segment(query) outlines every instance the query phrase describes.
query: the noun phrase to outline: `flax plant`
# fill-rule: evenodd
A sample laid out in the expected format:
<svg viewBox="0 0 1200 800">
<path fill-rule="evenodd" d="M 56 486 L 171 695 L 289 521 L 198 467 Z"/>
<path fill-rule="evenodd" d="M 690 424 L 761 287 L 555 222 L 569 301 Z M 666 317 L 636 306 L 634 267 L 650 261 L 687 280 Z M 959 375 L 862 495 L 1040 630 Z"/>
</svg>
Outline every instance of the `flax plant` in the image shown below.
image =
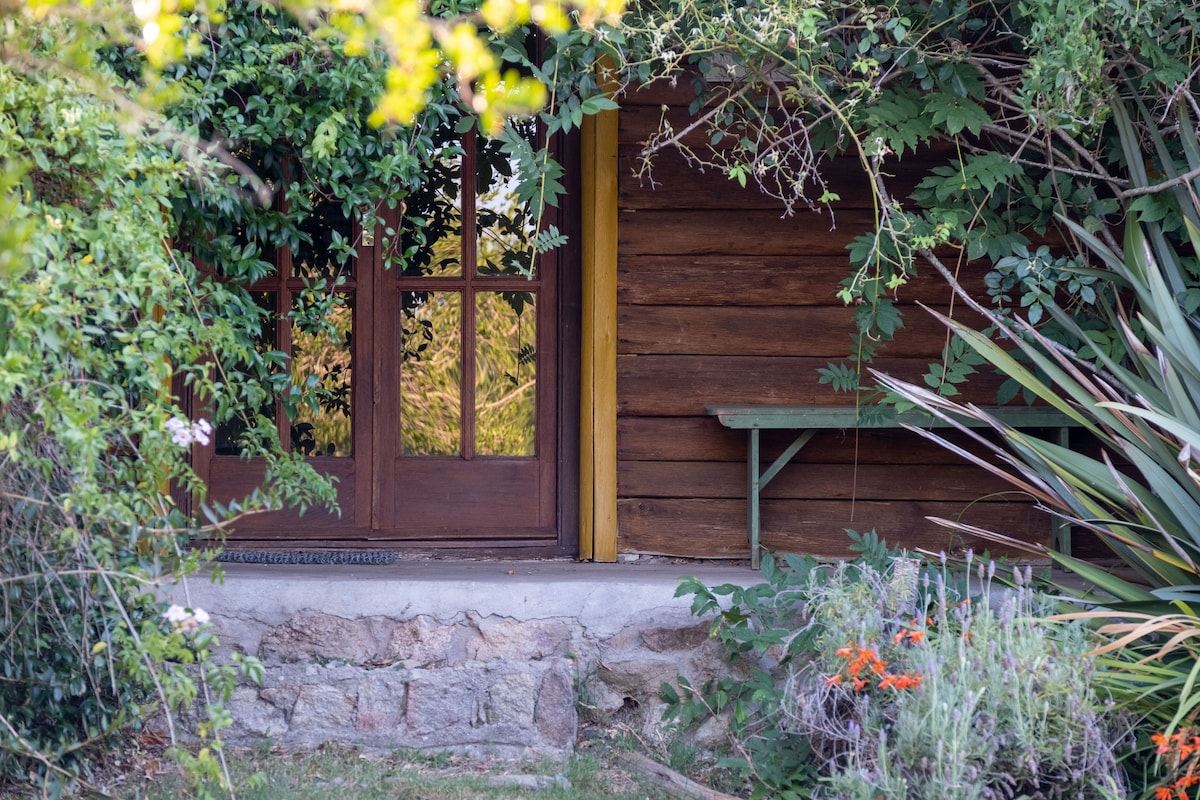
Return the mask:
<svg viewBox="0 0 1200 800">
<path fill-rule="evenodd" d="M 1112 104 L 1115 128 L 1123 147 L 1128 188 L 1123 193 L 1127 214 L 1123 249 L 1101 241 L 1086 228 L 1069 220 L 1066 224 L 1091 253 L 1091 265 L 1080 272 L 1111 282 L 1117 291 L 1107 310 L 1108 331 L 1084 331 L 1058 306 L 1047 309 L 1076 342 L 1075 351 L 1051 341 L 1033 325 L 1014 316 L 1004 318 L 978 306 L 1002 334 L 998 339 L 937 314 L 968 346 L 1035 397 L 1066 415 L 1099 446 L 1095 455 L 1072 450 L 1032 434 L 1010 429 L 977 406 L 952 401 L 920 387 L 881 375 L 882 383 L 899 397 L 953 424 L 975 443 L 964 447 L 933 431 L 916 431 L 1019 487 L 1050 512 L 1099 537 L 1134 577 L 1123 578 L 1076 558 L 992 532 L 971 531 L 1046 555 L 1095 586 L 1095 609 L 1071 615 L 1096 621 L 1112 641 L 1095 651 L 1109 687 L 1160 736 L 1191 728 L 1200 714 L 1200 404 L 1200 320 L 1196 304 L 1197 254 L 1200 250 L 1200 141 L 1195 122 L 1195 98 L 1182 89 L 1172 114 L 1153 113 L 1138 102 L 1117 100 Z M 984 421 L 1002 435 L 995 441 L 958 424 L 964 417 Z M 964 529 L 951 520 L 938 523 Z"/>
</svg>

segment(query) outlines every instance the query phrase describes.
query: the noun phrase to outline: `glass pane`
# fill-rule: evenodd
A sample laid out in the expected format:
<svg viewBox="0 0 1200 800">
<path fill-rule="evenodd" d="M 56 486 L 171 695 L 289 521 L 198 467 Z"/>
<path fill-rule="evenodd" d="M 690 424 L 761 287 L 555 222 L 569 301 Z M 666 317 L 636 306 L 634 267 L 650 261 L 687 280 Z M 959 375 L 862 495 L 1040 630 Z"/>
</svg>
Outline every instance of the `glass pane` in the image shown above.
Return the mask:
<svg viewBox="0 0 1200 800">
<path fill-rule="evenodd" d="M 502 150 L 500 141 L 480 138 L 477 145 L 476 189 L 478 243 L 476 268 L 479 275 L 532 275 L 536 269 L 535 252 L 533 246 L 534 224 L 527 204 L 519 200 L 515 165 Z M 535 127 L 533 123 L 525 125 L 527 141 L 535 134 Z"/>
<path fill-rule="evenodd" d="M 353 378 L 352 355 L 354 294 L 340 293 L 335 297 L 335 305 L 328 309 L 319 322 L 302 326 L 293 319 L 291 373 L 293 385 L 310 387 L 307 399 L 301 403 L 291 425 L 291 450 L 310 456 L 352 456 L 352 392 Z"/>
<path fill-rule="evenodd" d="M 456 292 L 402 292 L 402 333 L 400 420 L 402 453 L 406 455 L 459 455 L 461 438 L 461 295 Z"/>
<path fill-rule="evenodd" d="M 293 274 L 312 280 L 325 279 L 331 287 L 339 277 L 354 278 L 354 260 L 352 250 L 352 221 L 344 212 L 340 203 L 323 201 L 316 204 L 309 215 L 300 222 L 300 230 L 311 238 L 311 242 L 300 242 L 293 252 Z"/>
<path fill-rule="evenodd" d="M 462 243 L 461 147 L 447 148 L 446 154 L 429 165 L 422 185 L 406 198 L 402 243 L 403 251 L 406 255 L 405 276 L 445 277 L 461 275 Z"/>
<path fill-rule="evenodd" d="M 537 340 L 535 294 L 531 292 L 481 292 L 476 295 L 476 412 L 475 449 L 479 455 L 535 456 L 536 388 L 536 344 Z"/>
<path fill-rule="evenodd" d="M 251 300 L 260 311 L 261 328 L 255 339 L 255 347 L 258 352 L 263 353 L 277 348 L 277 292 L 250 292 Z M 246 429 L 245 422 L 240 415 L 216 424 L 213 438 L 215 455 L 237 455 L 241 452 L 237 441 Z M 264 397 L 259 413 L 270 419 L 275 418 L 275 398 L 264 385 Z M 225 370 L 238 369 L 239 365 L 225 364 Z M 226 310 L 232 315 L 233 310 Z"/>
</svg>

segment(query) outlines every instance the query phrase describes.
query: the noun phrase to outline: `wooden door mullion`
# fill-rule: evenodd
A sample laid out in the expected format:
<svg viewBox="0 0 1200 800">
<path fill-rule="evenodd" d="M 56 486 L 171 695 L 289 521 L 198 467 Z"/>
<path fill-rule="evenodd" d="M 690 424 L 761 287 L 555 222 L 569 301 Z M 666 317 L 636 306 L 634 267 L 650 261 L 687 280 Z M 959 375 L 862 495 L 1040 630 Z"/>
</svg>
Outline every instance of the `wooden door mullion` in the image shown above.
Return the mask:
<svg viewBox="0 0 1200 800">
<path fill-rule="evenodd" d="M 474 459 L 475 425 L 475 318 L 474 285 L 478 252 L 478 227 L 476 215 L 476 180 L 477 168 L 475 131 L 471 130 L 464 136 L 462 169 L 460 173 L 462 234 L 461 257 L 461 318 L 460 433 L 461 437 L 460 452 L 463 459 Z"/>
</svg>

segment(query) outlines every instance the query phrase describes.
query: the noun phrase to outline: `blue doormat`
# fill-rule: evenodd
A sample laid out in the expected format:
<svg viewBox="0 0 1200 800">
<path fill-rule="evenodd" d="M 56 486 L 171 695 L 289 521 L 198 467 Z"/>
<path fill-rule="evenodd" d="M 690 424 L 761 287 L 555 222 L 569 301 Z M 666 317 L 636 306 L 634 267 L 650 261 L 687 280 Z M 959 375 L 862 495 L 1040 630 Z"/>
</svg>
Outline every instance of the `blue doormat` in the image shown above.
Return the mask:
<svg viewBox="0 0 1200 800">
<path fill-rule="evenodd" d="M 396 559 L 395 553 L 362 551 L 304 551 L 284 552 L 234 549 L 221 552 L 216 559 L 219 563 L 281 564 L 379 565 L 393 564 Z"/>
</svg>

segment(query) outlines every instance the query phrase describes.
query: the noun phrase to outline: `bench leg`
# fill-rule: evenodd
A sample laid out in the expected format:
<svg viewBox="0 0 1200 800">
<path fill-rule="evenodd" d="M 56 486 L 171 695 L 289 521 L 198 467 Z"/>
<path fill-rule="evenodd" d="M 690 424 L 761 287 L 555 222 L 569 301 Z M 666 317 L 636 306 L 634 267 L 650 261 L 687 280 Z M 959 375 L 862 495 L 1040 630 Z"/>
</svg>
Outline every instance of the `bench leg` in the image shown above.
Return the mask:
<svg viewBox="0 0 1200 800">
<path fill-rule="evenodd" d="M 752 427 L 749 431 L 748 470 L 748 490 L 747 495 L 748 531 L 752 569 L 758 570 L 760 565 L 760 553 L 759 549 L 760 533 L 760 513 L 759 508 L 761 487 L 760 478 L 760 430 Z"/>
<path fill-rule="evenodd" d="M 757 570 L 760 564 L 760 546 L 761 526 L 760 501 L 762 490 L 812 437 L 817 432 L 813 430 L 802 431 L 791 444 L 765 471 L 761 471 L 760 430 L 756 428 L 749 428 L 748 459 L 748 495 L 748 534 L 751 552 L 751 567 Z"/>
</svg>

